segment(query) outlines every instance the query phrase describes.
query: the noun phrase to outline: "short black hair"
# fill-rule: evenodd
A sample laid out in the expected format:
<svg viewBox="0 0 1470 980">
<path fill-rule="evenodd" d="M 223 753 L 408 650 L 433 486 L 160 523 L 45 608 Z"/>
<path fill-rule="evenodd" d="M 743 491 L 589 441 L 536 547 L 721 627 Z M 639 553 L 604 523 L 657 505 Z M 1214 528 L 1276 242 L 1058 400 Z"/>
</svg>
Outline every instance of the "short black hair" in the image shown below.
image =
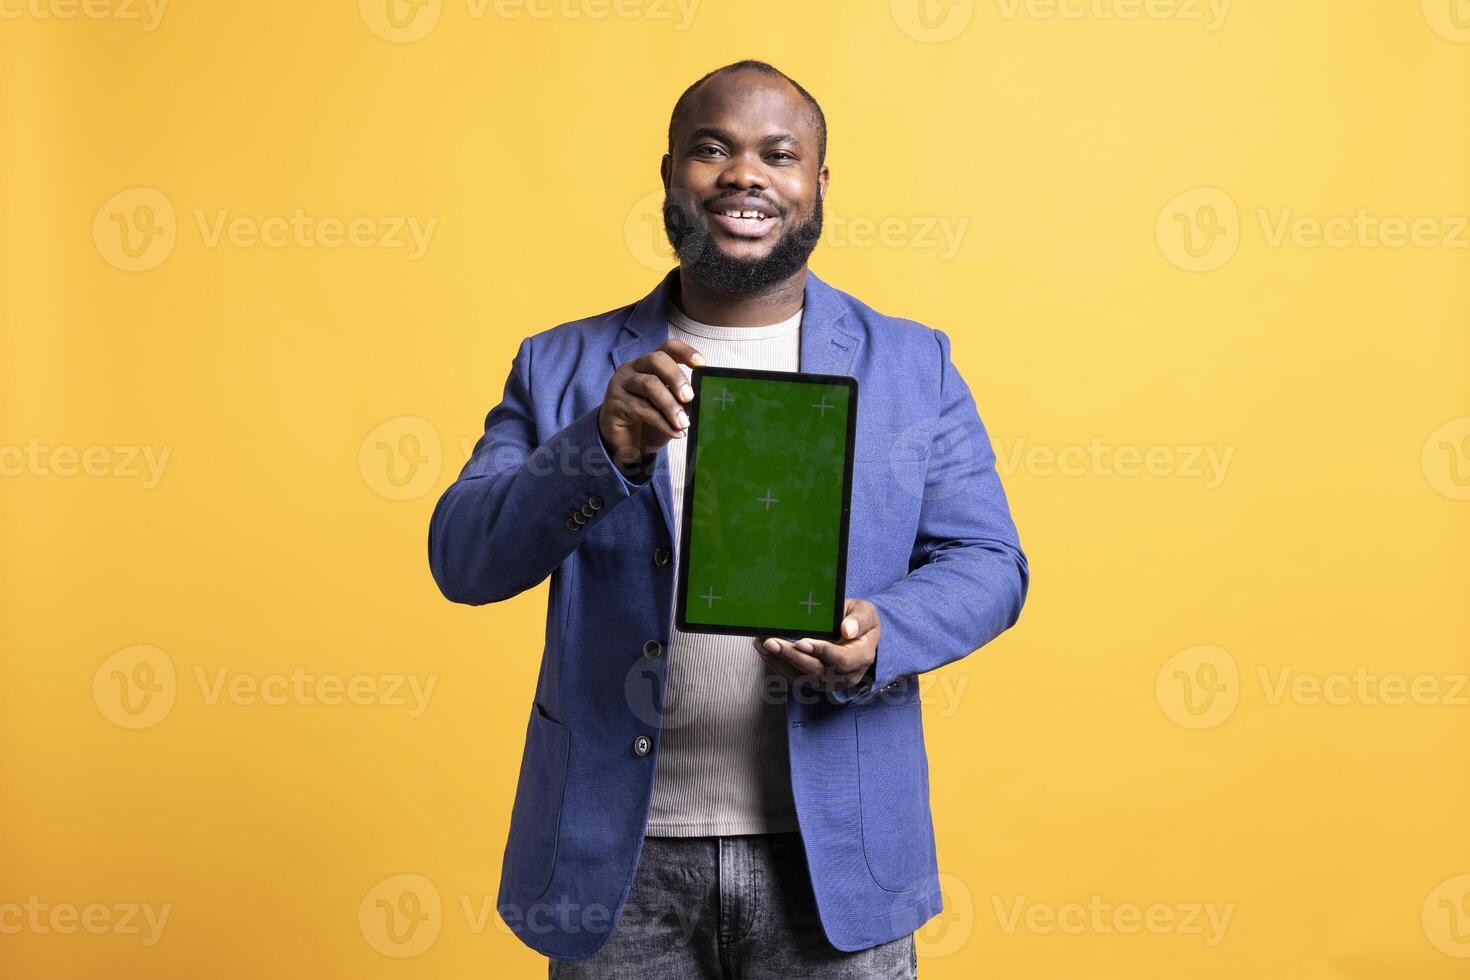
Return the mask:
<svg viewBox="0 0 1470 980">
<path fill-rule="evenodd" d="M 801 84 L 770 64 L 759 60 L 746 59 L 713 70 L 693 83 L 684 91 L 676 102 L 670 119 L 669 130 L 669 154 L 673 153 L 677 126 L 691 96 L 703 83 L 716 75 L 735 71 L 752 70 L 783 79 L 793 86 L 805 100 L 815 117 L 818 134 L 818 168 L 824 164 L 827 142 L 827 130 L 825 116 L 818 102 Z"/>
</svg>

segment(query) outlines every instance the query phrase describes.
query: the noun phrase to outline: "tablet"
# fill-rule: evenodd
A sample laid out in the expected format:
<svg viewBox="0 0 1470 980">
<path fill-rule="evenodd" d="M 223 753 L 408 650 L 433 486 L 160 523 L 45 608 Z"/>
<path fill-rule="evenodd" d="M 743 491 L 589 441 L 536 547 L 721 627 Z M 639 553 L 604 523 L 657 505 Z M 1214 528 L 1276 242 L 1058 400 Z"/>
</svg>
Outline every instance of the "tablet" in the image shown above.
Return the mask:
<svg viewBox="0 0 1470 980">
<path fill-rule="evenodd" d="M 848 376 L 697 366 L 690 373 L 695 396 L 686 408 L 689 413 L 675 617 L 677 627 L 686 632 L 838 639 L 845 603 L 845 580 L 858 390 L 857 379 Z"/>
</svg>

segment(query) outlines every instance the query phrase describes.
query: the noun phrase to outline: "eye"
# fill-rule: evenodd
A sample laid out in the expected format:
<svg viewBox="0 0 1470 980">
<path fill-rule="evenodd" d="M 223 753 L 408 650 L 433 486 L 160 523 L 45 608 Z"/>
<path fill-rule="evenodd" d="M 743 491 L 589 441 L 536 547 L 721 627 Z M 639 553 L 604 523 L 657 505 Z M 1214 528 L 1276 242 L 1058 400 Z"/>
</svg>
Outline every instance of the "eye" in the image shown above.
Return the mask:
<svg viewBox="0 0 1470 980">
<path fill-rule="evenodd" d="M 696 155 L 715 155 L 723 152 L 721 148 L 713 144 L 703 144 L 696 147 L 692 152 Z"/>
<path fill-rule="evenodd" d="M 770 156 L 784 162 L 790 161 L 796 159 L 794 155 L 786 151 L 775 151 Z"/>
</svg>

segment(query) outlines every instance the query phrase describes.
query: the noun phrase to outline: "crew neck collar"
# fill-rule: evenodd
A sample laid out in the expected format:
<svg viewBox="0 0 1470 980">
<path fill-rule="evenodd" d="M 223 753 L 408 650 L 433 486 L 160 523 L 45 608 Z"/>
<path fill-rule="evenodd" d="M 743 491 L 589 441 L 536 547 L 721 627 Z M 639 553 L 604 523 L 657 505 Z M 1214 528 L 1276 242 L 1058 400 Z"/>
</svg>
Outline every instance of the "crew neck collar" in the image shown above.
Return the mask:
<svg viewBox="0 0 1470 980">
<path fill-rule="evenodd" d="M 681 330 L 690 334 L 710 339 L 725 340 L 759 340 L 782 336 L 797 329 L 800 325 L 805 307 L 799 308 L 790 318 L 773 324 L 750 327 L 743 327 L 708 324 L 689 318 L 671 298 L 667 303 L 669 320 Z"/>
</svg>

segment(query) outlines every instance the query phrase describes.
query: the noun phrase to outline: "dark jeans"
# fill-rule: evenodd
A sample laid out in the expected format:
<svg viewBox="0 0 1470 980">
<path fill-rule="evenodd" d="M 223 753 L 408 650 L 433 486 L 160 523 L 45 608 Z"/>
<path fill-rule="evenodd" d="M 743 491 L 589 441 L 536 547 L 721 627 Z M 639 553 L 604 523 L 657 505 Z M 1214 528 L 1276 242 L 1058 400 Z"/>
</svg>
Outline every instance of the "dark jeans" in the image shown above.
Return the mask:
<svg viewBox="0 0 1470 980">
<path fill-rule="evenodd" d="M 913 934 L 858 952 L 840 952 L 827 941 L 820 924 L 799 833 L 686 838 L 646 837 L 629 898 L 612 935 L 596 954 L 577 961 L 549 961 L 550 980 L 822 980 L 913 980 L 918 974 Z"/>
</svg>

